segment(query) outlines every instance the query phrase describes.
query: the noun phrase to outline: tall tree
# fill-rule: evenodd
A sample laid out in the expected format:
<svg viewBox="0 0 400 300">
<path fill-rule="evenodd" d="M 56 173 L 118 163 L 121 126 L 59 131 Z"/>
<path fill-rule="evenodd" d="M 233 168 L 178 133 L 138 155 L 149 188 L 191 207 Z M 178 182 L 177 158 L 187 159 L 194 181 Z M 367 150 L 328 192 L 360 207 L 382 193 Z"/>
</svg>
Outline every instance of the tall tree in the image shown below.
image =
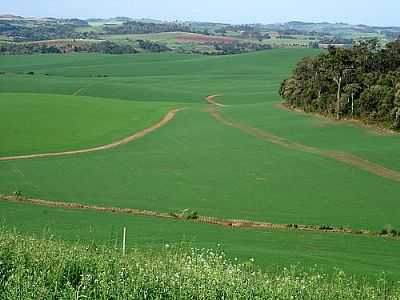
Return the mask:
<svg viewBox="0 0 400 300">
<path fill-rule="evenodd" d="M 337 49 L 333 47 L 316 57 L 303 59 L 294 70 L 293 76 L 284 82 L 281 87 L 280 93 L 288 105 L 301 108 L 305 111 L 312 111 L 334 116 L 338 119 L 347 116 L 377 123 L 400 130 L 400 40 L 388 44 L 385 48 L 381 48 L 376 41 L 361 42 L 350 49 Z"/>
<path fill-rule="evenodd" d="M 347 94 L 348 93 L 350 99 L 351 97 L 351 117 L 354 118 L 354 101 L 355 95 L 359 93 L 361 89 L 361 86 L 357 83 L 353 83 L 346 85 L 344 89 L 344 90 Z"/>
</svg>

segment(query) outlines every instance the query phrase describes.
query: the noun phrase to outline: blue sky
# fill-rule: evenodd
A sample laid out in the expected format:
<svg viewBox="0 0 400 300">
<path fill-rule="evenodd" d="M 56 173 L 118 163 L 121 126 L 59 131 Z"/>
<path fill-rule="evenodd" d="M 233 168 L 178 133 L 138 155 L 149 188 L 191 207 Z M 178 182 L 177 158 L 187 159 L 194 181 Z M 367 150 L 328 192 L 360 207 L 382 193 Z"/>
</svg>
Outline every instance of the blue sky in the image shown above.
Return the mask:
<svg viewBox="0 0 400 300">
<path fill-rule="evenodd" d="M 243 1 L 229 0 L 106 0 L 0 0 L 0 14 L 15 14 L 27 16 L 80 17 L 78 18 L 121 16 L 127 16 L 141 18 L 155 18 L 165 20 L 190 20 L 211 21 L 235 23 L 270 23 L 283 22 L 292 20 L 311 21 L 345 22 L 355 24 L 384 25 L 395 25 L 400 26 L 400 0 L 333 0 L 329 1 L 319 0 L 247 0 Z"/>
</svg>

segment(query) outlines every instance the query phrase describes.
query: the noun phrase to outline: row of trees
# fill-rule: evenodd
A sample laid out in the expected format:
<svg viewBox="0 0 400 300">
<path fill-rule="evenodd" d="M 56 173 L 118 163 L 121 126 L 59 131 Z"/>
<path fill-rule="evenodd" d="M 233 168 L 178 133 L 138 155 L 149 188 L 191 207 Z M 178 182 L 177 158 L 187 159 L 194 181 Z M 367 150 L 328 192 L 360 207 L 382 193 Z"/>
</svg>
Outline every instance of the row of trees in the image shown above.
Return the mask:
<svg viewBox="0 0 400 300">
<path fill-rule="evenodd" d="M 133 54 L 143 50 L 145 51 L 158 53 L 163 52 L 170 51 L 172 50 L 163 44 L 151 41 L 141 40 L 137 40 L 130 44 L 115 43 L 110 41 L 96 42 L 74 41 L 68 42 L 62 41 L 58 43 L 8 43 L 8 42 L 0 44 L 0 55 L 8 55 L 31 54 L 40 53 L 42 54 L 80 52 L 114 54 Z"/>
<path fill-rule="evenodd" d="M 297 66 L 292 77 L 284 81 L 279 92 L 288 106 L 302 109 L 307 112 L 316 112 L 326 115 L 334 115 L 337 119 L 344 118 L 356 118 L 368 122 L 377 123 L 396 130 L 400 130 L 400 40 L 387 44 L 386 48 L 381 48 L 376 39 L 359 43 L 350 49 L 345 49 L 330 47 L 328 51 L 316 57 L 303 59 Z"/>
<path fill-rule="evenodd" d="M 88 42 L 78 40 L 69 42 L 63 41 L 58 42 L 24 43 L 18 43 L 10 42 L 0 43 L 0 55 L 9 55 L 32 54 L 39 53 L 43 54 L 56 53 L 84 52 L 91 53 L 120 54 L 131 54 L 143 51 L 158 53 L 172 51 L 172 49 L 161 43 L 145 40 L 138 40 L 134 41 L 130 44 L 122 44 L 109 41 L 97 42 Z M 208 45 L 213 47 L 215 51 L 209 52 L 192 50 L 192 53 L 201 54 L 225 55 L 232 54 L 237 54 L 271 49 L 271 45 L 267 45 L 252 43 L 242 43 L 236 42 L 234 43 L 208 43 Z"/>
<path fill-rule="evenodd" d="M 133 21 L 129 21 L 119 25 L 113 25 L 105 26 L 103 30 L 104 30 L 105 34 L 145 34 L 152 33 L 173 32 L 193 32 L 189 26 L 177 23 L 152 23 Z"/>
<path fill-rule="evenodd" d="M 165 45 L 157 42 L 145 40 L 138 40 L 136 41 L 141 49 L 151 52 L 153 52 L 157 53 L 170 51 L 172 50 Z"/>
<path fill-rule="evenodd" d="M 250 52 L 266 50 L 272 49 L 273 48 L 269 45 L 261 44 L 246 42 L 235 42 L 231 43 L 212 43 L 212 44 L 217 52 L 215 53 L 219 55 L 224 55 L 237 54 Z"/>
</svg>

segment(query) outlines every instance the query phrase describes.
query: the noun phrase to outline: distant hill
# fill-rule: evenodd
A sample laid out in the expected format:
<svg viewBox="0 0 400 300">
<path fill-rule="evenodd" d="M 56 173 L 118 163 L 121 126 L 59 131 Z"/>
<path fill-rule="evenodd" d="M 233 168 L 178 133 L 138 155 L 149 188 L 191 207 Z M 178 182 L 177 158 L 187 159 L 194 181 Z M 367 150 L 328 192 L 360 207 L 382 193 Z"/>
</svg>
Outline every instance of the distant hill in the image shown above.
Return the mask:
<svg viewBox="0 0 400 300">
<path fill-rule="evenodd" d="M 6 19 L 10 20 L 15 19 L 24 19 L 23 17 L 19 16 L 17 16 L 9 14 L 4 14 L 6 15 L 0 15 L 0 19 Z"/>
</svg>

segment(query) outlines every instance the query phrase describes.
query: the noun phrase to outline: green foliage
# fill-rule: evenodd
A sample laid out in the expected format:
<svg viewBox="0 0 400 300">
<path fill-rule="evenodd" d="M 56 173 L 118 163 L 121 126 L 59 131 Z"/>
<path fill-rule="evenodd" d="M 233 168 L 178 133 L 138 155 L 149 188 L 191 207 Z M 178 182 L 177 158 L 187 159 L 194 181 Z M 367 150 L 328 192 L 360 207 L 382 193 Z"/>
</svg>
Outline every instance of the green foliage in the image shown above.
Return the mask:
<svg viewBox="0 0 400 300">
<path fill-rule="evenodd" d="M 273 48 L 269 45 L 260 44 L 252 43 L 245 43 L 235 42 L 233 43 L 212 43 L 212 44 L 217 52 L 216 53 L 220 55 L 238 54 L 243 53 L 257 51 L 268 50 Z"/>
<path fill-rule="evenodd" d="M 400 236 L 400 231 L 397 230 L 390 225 L 386 225 L 381 231 L 380 234 L 383 235 L 389 235 L 393 237 Z"/>
<path fill-rule="evenodd" d="M 286 268 L 275 273 L 265 273 L 256 269 L 253 258 L 238 265 L 228 261 L 223 252 L 219 251 L 192 248 L 188 249 L 167 245 L 157 253 L 131 249 L 126 257 L 121 257 L 117 249 L 108 249 L 104 247 L 90 249 L 79 245 L 69 246 L 63 243 L 46 240 L 39 240 L 2 231 L 0 233 L 0 297 L 5 300 L 10 299 L 79 299 L 83 298 L 94 299 L 305 299 L 373 299 L 377 298 L 396 299 L 400 296 L 400 288 L 398 283 L 389 282 L 383 277 L 374 284 L 353 278 L 338 270 L 331 276 L 312 270 L 304 270 L 294 267 Z"/>
<path fill-rule="evenodd" d="M 329 52 L 312 59 L 308 58 L 299 63 L 292 77 L 284 82 L 281 87 L 280 94 L 289 106 L 302 108 L 307 112 L 317 112 L 327 115 L 335 114 L 339 118 L 353 117 L 369 122 L 377 123 L 397 130 L 399 126 L 399 108 L 396 98 L 398 91 L 400 74 L 398 70 L 400 66 L 400 41 L 389 43 L 386 48 L 380 50 L 376 39 L 366 42 L 360 43 L 351 49 L 340 49 L 330 48 Z"/>
<path fill-rule="evenodd" d="M 143 34 L 150 33 L 173 32 L 190 32 L 192 31 L 190 27 L 185 25 L 179 24 L 174 22 L 168 23 L 157 23 L 133 21 L 127 21 L 120 25 L 116 26 L 105 26 L 104 31 L 108 34 Z"/>
<path fill-rule="evenodd" d="M 178 218 L 182 218 L 188 220 L 194 220 L 198 219 L 198 212 L 195 210 L 194 210 L 187 208 L 188 209 L 184 209 L 176 213 L 171 213 L 171 215 Z"/>
<path fill-rule="evenodd" d="M 167 47 L 167 46 L 160 43 L 155 42 L 146 40 L 140 40 L 136 41 L 139 43 L 140 48 L 141 48 L 148 51 L 158 53 L 162 52 L 171 51 L 171 49 Z"/>
<path fill-rule="evenodd" d="M 55 54 L 77 52 L 97 53 L 114 54 L 134 54 L 138 52 L 132 45 L 128 45 L 116 43 L 110 41 L 92 42 L 60 40 L 59 42 L 44 42 L 40 43 L 36 42 L 32 43 L 22 43 L 8 42 L 0 44 L 0 55 L 6 55 L 11 54 L 11 55 L 34 54 Z"/>
<path fill-rule="evenodd" d="M 0 34 L 11 37 L 19 41 L 28 41 L 47 40 L 65 38 L 74 38 L 83 37 L 75 30 L 79 27 L 83 26 L 88 26 L 88 23 L 85 21 L 74 19 L 68 20 L 59 20 L 59 22 L 55 22 L 54 20 L 39 20 L 35 21 L 15 20 L 0 20 Z"/>
<path fill-rule="evenodd" d="M 334 229 L 332 226 L 326 225 L 322 225 L 318 228 L 321 230 L 330 231 Z"/>
</svg>

